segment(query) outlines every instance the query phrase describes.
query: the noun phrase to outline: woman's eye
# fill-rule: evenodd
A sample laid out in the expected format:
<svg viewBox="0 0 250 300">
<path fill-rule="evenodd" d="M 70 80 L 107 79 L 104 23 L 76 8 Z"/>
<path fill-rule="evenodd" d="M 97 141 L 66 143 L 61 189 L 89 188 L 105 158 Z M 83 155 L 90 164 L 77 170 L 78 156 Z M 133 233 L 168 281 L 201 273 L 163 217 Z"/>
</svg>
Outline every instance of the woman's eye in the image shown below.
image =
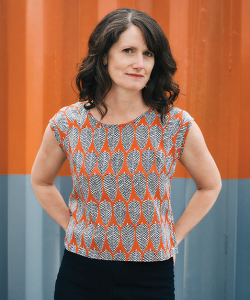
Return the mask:
<svg viewBox="0 0 250 300">
<path fill-rule="evenodd" d="M 123 51 L 127 53 L 131 53 L 132 49 L 128 48 L 123 50 Z"/>
<path fill-rule="evenodd" d="M 149 57 L 152 57 L 154 55 L 150 52 L 145 52 L 145 55 Z"/>
</svg>

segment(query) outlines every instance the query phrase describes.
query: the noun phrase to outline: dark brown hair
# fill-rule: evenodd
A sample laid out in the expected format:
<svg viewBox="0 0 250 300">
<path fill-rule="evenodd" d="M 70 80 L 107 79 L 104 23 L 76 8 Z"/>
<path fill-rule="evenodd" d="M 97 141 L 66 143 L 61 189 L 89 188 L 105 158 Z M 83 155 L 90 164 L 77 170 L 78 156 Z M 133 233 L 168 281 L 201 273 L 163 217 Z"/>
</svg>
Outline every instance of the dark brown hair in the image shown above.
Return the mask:
<svg viewBox="0 0 250 300">
<path fill-rule="evenodd" d="M 103 56 L 107 55 L 112 45 L 118 41 L 120 34 L 130 27 L 132 24 L 140 28 L 145 39 L 148 49 L 154 54 L 155 62 L 151 75 L 146 87 L 142 88 L 142 96 L 145 104 L 156 109 L 161 115 L 162 119 L 178 96 L 179 92 L 179 85 L 174 81 L 173 76 L 176 70 L 176 63 L 171 53 L 168 40 L 158 23 L 148 15 L 142 12 L 132 9 L 124 8 L 113 11 L 103 18 L 93 31 L 88 42 L 88 54 L 79 65 L 79 69 L 76 78 L 76 84 L 79 91 L 79 100 L 86 101 L 85 108 L 90 109 L 96 106 L 103 118 L 107 111 L 107 108 L 103 100 L 112 86 L 112 82 L 106 67 L 103 63 Z"/>
</svg>

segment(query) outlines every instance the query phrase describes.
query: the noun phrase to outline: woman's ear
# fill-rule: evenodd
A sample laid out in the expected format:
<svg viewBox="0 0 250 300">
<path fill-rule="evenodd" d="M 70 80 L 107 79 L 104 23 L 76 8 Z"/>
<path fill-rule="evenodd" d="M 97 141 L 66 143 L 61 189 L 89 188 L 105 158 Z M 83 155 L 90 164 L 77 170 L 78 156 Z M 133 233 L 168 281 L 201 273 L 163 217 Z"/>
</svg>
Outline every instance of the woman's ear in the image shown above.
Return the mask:
<svg viewBox="0 0 250 300">
<path fill-rule="evenodd" d="M 107 57 L 106 53 L 103 57 L 103 64 L 106 65 L 107 65 L 108 61 L 107 62 Z"/>
</svg>

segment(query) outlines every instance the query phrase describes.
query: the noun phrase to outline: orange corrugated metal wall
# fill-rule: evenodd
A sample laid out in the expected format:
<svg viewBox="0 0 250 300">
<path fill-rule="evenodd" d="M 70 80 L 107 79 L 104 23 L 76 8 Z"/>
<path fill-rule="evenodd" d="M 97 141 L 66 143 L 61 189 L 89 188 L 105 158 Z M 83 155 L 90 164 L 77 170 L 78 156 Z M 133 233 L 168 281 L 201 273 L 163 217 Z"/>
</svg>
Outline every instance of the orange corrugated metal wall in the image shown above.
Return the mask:
<svg viewBox="0 0 250 300">
<path fill-rule="evenodd" d="M 78 0 L 71 1 L 47 0 L 5 0 L 1 0 L 1 72 L 0 76 L 1 110 L 1 165 L 0 174 L 29 174 L 45 128 L 50 117 L 61 107 L 73 103 L 77 97 L 71 87 L 71 81 L 76 71 L 76 65 L 85 54 L 88 37 L 99 20 L 110 11 L 122 7 L 129 7 L 144 11 L 156 19 L 162 27 L 168 37 L 179 68 L 176 77 L 180 85 L 182 93 L 176 105 L 187 110 L 195 119 L 203 131 L 208 146 L 218 165 L 223 179 L 249 178 L 250 160 L 244 156 L 250 146 L 249 137 L 250 127 L 246 126 L 250 110 L 250 91 L 248 82 L 250 77 L 250 41 L 249 37 L 250 18 L 249 20 L 250 4 L 248 0 L 156 0 L 94 0 L 90 1 Z M 175 175 L 177 177 L 187 177 L 186 171 L 179 166 Z M 69 175 L 68 167 L 64 166 L 60 175 Z"/>
<path fill-rule="evenodd" d="M 182 92 L 175 105 L 188 111 L 199 125 L 223 178 L 223 188 L 218 200 L 208 216 L 181 243 L 175 270 L 176 274 L 176 299 L 232 300 L 245 299 L 249 296 L 250 264 L 249 254 L 250 242 L 246 237 L 250 227 L 248 214 L 250 207 L 250 161 L 247 156 L 250 145 L 250 128 L 247 123 L 250 113 L 250 34 L 250 0 L 42 0 L 0 0 L 0 92 L 1 106 L 0 113 L 1 143 L 0 184 L 1 200 L 0 223 L 1 256 L 0 265 L 0 283 L 1 297 L 6 300 L 44 300 L 52 299 L 54 281 L 60 264 L 64 234 L 41 209 L 32 192 L 29 175 L 45 129 L 50 118 L 62 107 L 77 102 L 77 96 L 70 86 L 76 72 L 76 66 L 86 54 L 88 37 L 99 20 L 109 12 L 117 8 L 128 7 L 144 11 L 157 20 L 167 35 L 178 66 L 176 77 Z M 177 220 L 187 204 L 195 187 L 184 168 L 179 163 L 172 186 L 173 209 Z M 71 187 L 67 162 L 59 173 L 57 184 L 66 201 Z"/>
</svg>

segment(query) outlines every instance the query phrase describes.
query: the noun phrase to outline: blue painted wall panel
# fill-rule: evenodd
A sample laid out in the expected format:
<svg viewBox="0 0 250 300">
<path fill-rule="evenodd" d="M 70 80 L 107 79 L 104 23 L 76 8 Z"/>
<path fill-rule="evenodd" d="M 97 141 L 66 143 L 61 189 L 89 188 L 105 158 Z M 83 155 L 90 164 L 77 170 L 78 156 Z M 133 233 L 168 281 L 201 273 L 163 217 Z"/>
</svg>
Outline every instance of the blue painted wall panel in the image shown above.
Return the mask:
<svg viewBox="0 0 250 300">
<path fill-rule="evenodd" d="M 56 279 L 59 268 L 64 250 L 64 238 L 65 232 L 54 220 L 49 217 L 45 211 L 43 211 L 43 240 L 44 242 L 42 246 L 43 251 L 42 255 L 44 264 L 43 267 L 43 299 L 52 299 L 53 292 Z M 56 187 L 61 193 L 67 204 L 68 202 L 69 196 L 72 190 L 72 184 L 71 177 L 58 177 L 56 180 Z"/>
<path fill-rule="evenodd" d="M 26 187 L 25 212 L 25 273 L 26 285 L 25 289 L 26 293 L 25 300 L 43 300 L 42 275 L 43 265 L 42 246 L 45 241 L 44 240 L 42 235 L 43 229 L 42 211 L 41 207 L 36 198 L 30 185 L 30 176 L 25 176 Z"/>
<path fill-rule="evenodd" d="M 180 178 L 179 179 L 173 178 L 171 186 L 171 204 L 173 212 L 175 222 L 177 221 L 185 209 L 186 205 L 187 186 L 190 186 L 192 180 L 188 179 L 184 179 Z M 184 290 L 184 281 L 185 283 L 184 276 L 185 272 L 184 255 L 184 250 L 185 240 L 178 245 L 178 253 L 176 257 L 176 261 L 174 270 L 175 276 L 175 291 L 176 299 L 185 299 Z"/>
<path fill-rule="evenodd" d="M 249 299 L 250 291 L 250 243 L 247 237 L 250 226 L 250 220 L 248 216 L 250 209 L 250 180 L 224 180 L 222 191 L 215 205 L 204 219 L 194 228 L 180 245 L 175 267 L 176 285 L 176 300 L 196 300 L 224 299 L 228 300 Z M 20 175 L 10 175 L 8 176 L 0 176 L 1 200 L 0 222 L 1 228 L 0 234 L 1 240 L 0 255 L 1 253 L 0 274 L 1 300 L 48 300 L 53 299 L 54 285 L 64 249 L 64 232 L 42 209 L 35 197 L 30 184 L 30 176 Z M 193 180 L 189 179 L 178 179 L 174 178 L 172 182 L 172 206 L 176 222 L 187 205 L 189 200 L 196 190 Z M 72 189 L 71 177 L 57 177 L 56 186 L 62 194 L 67 204 Z"/>
<path fill-rule="evenodd" d="M 12 175 L 8 177 L 8 300 L 26 299 L 26 271 L 25 273 L 26 265 L 26 245 L 25 241 L 26 235 L 26 227 L 25 229 L 26 221 L 26 176 Z"/>
<path fill-rule="evenodd" d="M 237 300 L 239 299 L 246 300 L 250 299 L 250 216 L 250 180 L 243 179 L 239 180 L 238 199 L 237 222 L 237 239 L 236 272 L 236 295 L 235 299 Z"/>
<path fill-rule="evenodd" d="M 189 299 L 191 297 L 195 300 L 201 299 L 206 300 L 210 299 L 234 299 L 233 288 L 230 293 L 228 293 L 226 298 L 225 298 L 226 288 L 226 270 L 234 265 L 234 261 L 227 260 L 225 252 L 225 238 L 227 231 L 227 221 L 228 223 L 227 207 L 229 200 L 227 193 L 227 186 L 223 181 L 223 189 L 217 201 L 209 213 L 204 218 L 188 235 L 185 240 L 185 252 L 186 256 L 185 263 L 186 267 L 185 282 L 185 299 Z M 230 234 L 229 238 L 236 238 Z"/>
<path fill-rule="evenodd" d="M 225 239 L 224 253 L 223 257 L 225 261 L 225 267 L 224 288 L 225 292 L 224 299 L 233 299 L 237 300 L 242 298 L 237 298 L 235 295 L 235 289 L 236 281 L 235 283 L 236 267 L 236 255 L 237 233 L 236 235 L 237 229 L 237 207 L 239 199 L 238 187 L 240 180 L 223 180 L 223 188 L 221 194 L 221 198 L 222 196 L 225 203 L 226 203 L 225 212 L 223 212 L 226 216 L 226 225 L 225 236 L 224 241 Z"/>
<path fill-rule="evenodd" d="M 1 259 L 0 260 L 0 285 L 1 297 L 3 297 L 3 299 L 8 299 L 8 180 L 7 176 L 0 175 L 0 196 L 1 202 L 0 200 L 1 205 L 0 216 L 0 242 L 1 240 L 0 255 Z"/>
</svg>

